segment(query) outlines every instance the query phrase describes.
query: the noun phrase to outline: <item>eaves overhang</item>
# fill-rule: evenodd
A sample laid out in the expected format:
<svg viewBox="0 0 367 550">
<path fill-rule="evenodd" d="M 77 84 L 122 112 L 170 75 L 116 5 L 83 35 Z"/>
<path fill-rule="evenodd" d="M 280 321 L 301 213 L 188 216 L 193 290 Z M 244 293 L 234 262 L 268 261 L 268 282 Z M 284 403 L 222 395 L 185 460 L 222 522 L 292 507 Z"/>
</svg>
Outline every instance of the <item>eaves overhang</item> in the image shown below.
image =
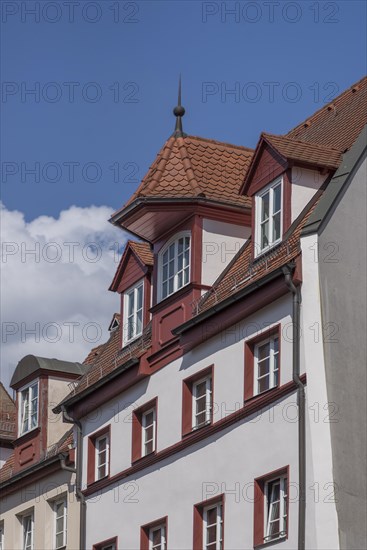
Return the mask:
<svg viewBox="0 0 367 550">
<path fill-rule="evenodd" d="M 34 465 L 19 472 L 12 476 L 8 479 L 0 484 L 0 488 L 1 492 L 2 492 L 8 487 L 24 479 L 30 475 L 35 473 L 51 465 L 61 461 L 61 459 L 65 456 L 61 453 L 41 461 Z"/>
<path fill-rule="evenodd" d="M 68 409 L 73 406 L 78 402 L 82 400 L 90 395 L 110 381 L 117 377 L 123 372 L 138 364 L 140 359 L 134 356 L 120 366 L 104 376 L 96 382 L 90 386 L 86 388 L 80 392 L 70 396 L 65 399 L 56 406 L 53 410 L 54 414 L 59 414 L 63 408 Z"/>
<path fill-rule="evenodd" d="M 235 293 L 189 320 L 181 325 L 172 330 L 172 333 L 179 336 L 187 332 L 201 323 L 206 321 L 236 302 L 241 300 L 249 295 L 256 290 L 257 290 L 284 274 L 284 265 L 279 267 Z M 285 263 L 293 271 L 295 267 L 295 261 Z"/>
</svg>

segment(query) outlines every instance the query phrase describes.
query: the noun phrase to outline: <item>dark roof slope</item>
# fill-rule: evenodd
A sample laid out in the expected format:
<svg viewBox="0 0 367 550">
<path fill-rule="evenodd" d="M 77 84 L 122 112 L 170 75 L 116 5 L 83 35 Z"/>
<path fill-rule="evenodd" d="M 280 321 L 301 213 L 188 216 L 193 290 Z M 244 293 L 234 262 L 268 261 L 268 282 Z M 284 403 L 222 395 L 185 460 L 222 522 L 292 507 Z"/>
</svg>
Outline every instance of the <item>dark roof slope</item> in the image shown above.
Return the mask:
<svg viewBox="0 0 367 550">
<path fill-rule="evenodd" d="M 7 441 L 13 441 L 16 436 L 15 428 L 16 416 L 16 407 L 14 402 L 10 396 L 1 382 L 0 383 L 0 440 Z"/>
<path fill-rule="evenodd" d="M 14 372 L 11 382 L 11 387 L 15 386 L 24 379 L 34 373 L 40 370 L 44 370 L 70 374 L 81 375 L 85 372 L 86 368 L 82 364 L 59 360 L 52 358 L 53 359 L 39 357 L 32 355 L 27 355 L 20 360 Z"/>
</svg>

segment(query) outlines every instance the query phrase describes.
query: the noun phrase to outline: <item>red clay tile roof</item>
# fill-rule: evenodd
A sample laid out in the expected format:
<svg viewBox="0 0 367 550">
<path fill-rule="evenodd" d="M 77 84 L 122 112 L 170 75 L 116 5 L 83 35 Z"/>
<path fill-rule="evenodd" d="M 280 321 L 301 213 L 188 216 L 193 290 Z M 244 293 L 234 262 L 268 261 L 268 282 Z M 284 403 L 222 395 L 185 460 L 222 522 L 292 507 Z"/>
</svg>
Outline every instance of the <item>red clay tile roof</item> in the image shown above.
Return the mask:
<svg viewBox="0 0 367 550">
<path fill-rule="evenodd" d="M 69 386 L 73 386 L 71 393 L 60 403 L 63 403 L 73 396 L 92 386 L 106 375 L 121 367 L 131 359 L 140 358 L 149 348 L 151 344 L 151 324 L 149 323 L 146 327 L 141 337 L 136 339 L 130 344 L 121 349 L 120 332 L 116 331 L 111 332 L 108 341 L 97 348 L 98 352 L 95 357 L 95 360 L 90 362 L 90 368 L 81 378 Z M 89 354 L 87 359 L 91 356 Z"/>
<path fill-rule="evenodd" d="M 328 168 L 335 169 L 339 166 L 342 156 L 342 151 L 337 149 L 305 141 L 300 141 L 283 136 L 264 133 L 261 133 L 262 137 L 286 159 L 294 160 L 300 162 Z"/>
<path fill-rule="evenodd" d="M 150 246 L 148 243 L 140 242 L 129 240 L 128 242 L 135 253 L 143 264 L 147 266 L 153 266 L 154 262 L 154 257 Z"/>
<path fill-rule="evenodd" d="M 125 206 L 131 203 L 138 197 L 144 196 L 176 198 L 181 197 L 196 197 L 201 196 L 227 203 L 239 204 L 250 206 L 250 201 L 247 197 L 239 196 L 239 189 L 253 154 L 253 150 L 247 148 L 193 136 L 175 137 L 171 136 L 166 142 L 137 190 L 132 196 Z"/>
<path fill-rule="evenodd" d="M 7 440 L 11 441 L 15 439 L 16 435 L 15 431 L 16 413 L 16 408 L 15 404 L 6 390 L 2 383 L 0 381 L 0 439 Z"/>
<path fill-rule="evenodd" d="M 40 464 L 50 458 L 59 454 L 68 452 L 71 447 L 74 443 L 73 428 L 70 428 L 54 445 L 47 449 L 45 456 L 38 462 L 36 464 Z M 14 468 L 14 451 L 4 464 L 0 470 L 0 484 L 8 480 L 12 477 Z M 20 471 L 24 472 L 28 469 L 25 468 Z M 29 468 L 31 469 L 35 464 L 33 464 Z"/>
<path fill-rule="evenodd" d="M 367 121 L 367 76 L 363 78 L 319 110 L 307 119 L 288 132 L 287 137 L 292 139 L 310 142 L 344 151 L 350 148 L 362 130 Z"/>
<path fill-rule="evenodd" d="M 246 242 L 233 259 L 208 292 L 204 294 L 194 306 L 194 315 L 199 314 L 243 289 L 259 279 L 296 258 L 300 252 L 300 236 L 302 228 L 320 200 L 321 195 L 320 193 L 304 215 L 299 217 L 292 225 L 288 231 L 284 241 L 255 260 L 252 260 L 252 241 L 251 236 Z"/>
</svg>

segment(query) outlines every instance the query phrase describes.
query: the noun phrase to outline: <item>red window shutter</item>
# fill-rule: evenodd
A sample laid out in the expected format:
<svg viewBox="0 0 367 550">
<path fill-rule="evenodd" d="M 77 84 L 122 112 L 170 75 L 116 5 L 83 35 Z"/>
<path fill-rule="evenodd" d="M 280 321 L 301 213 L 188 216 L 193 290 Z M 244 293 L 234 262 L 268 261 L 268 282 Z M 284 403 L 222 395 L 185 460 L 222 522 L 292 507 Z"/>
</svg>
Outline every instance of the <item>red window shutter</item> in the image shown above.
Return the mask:
<svg viewBox="0 0 367 550">
<path fill-rule="evenodd" d="M 260 545 L 264 543 L 264 485 L 263 481 L 259 480 L 255 480 L 254 487 L 254 546 Z"/>
<path fill-rule="evenodd" d="M 202 506 L 194 506 L 193 527 L 193 550 L 203 550 L 203 523 Z"/>
<path fill-rule="evenodd" d="M 254 360 L 253 347 L 250 343 L 245 343 L 245 378 L 244 399 L 246 400 L 253 397 L 254 373 Z"/>
<path fill-rule="evenodd" d="M 87 473 L 87 483 L 88 485 L 94 482 L 95 480 L 95 447 L 94 440 L 91 436 L 88 440 L 88 449 L 87 454 L 88 452 Z"/>
<path fill-rule="evenodd" d="M 149 550 L 149 531 L 150 530 L 143 527 L 141 528 L 140 545 L 140 550 Z"/>
<path fill-rule="evenodd" d="M 139 459 L 142 455 L 142 444 L 141 446 L 142 435 L 141 414 L 137 414 L 133 411 L 132 420 L 132 463 Z"/>
<path fill-rule="evenodd" d="M 192 383 L 183 382 L 182 413 L 182 434 L 184 435 L 190 433 L 192 430 Z"/>
</svg>

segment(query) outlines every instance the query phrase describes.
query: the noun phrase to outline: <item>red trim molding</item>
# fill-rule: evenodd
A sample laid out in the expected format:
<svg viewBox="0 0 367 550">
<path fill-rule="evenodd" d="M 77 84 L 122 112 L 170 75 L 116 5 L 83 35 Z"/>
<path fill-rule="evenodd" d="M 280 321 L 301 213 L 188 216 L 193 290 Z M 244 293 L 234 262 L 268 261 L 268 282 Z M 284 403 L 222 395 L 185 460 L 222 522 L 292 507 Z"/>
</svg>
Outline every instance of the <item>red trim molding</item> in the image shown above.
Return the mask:
<svg viewBox="0 0 367 550">
<path fill-rule="evenodd" d="M 95 444 L 97 439 L 102 436 L 106 434 L 109 438 L 109 453 L 108 472 L 108 476 L 104 480 L 108 479 L 110 476 L 110 468 L 111 446 L 111 424 L 94 433 L 88 437 L 87 464 L 87 485 L 89 485 L 96 482 L 95 475 L 95 462 L 96 448 Z"/>
<path fill-rule="evenodd" d="M 270 328 L 245 341 L 245 374 L 244 378 L 245 382 L 244 393 L 244 397 L 245 401 L 254 397 L 254 389 L 255 367 L 254 352 L 256 344 L 274 335 L 278 335 L 279 345 L 279 363 L 278 382 L 278 386 L 280 385 L 281 365 L 281 325 L 278 324 Z"/>
<path fill-rule="evenodd" d="M 166 541 L 165 548 L 168 548 L 167 539 L 168 541 L 168 516 L 166 516 L 148 524 L 141 526 L 140 533 L 140 550 L 149 550 L 150 546 L 149 545 L 149 535 L 150 529 L 163 525 L 165 528 L 165 537 Z"/>
<path fill-rule="evenodd" d="M 193 430 L 192 425 L 193 418 L 192 417 L 193 395 L 193 384 L 202 378 L 204 378 L 211 375 L 212 383 L 211 406 L 211 414 L 210 423 L 213 423 L 213 405 L 214 383 L 214 364 L 208 367 L 183 380 L 182 391 L 182 437 L 196 430 Z"/>
<path fill-rule="evenodd" d="M 262 546 L 267 543 L 264 540 L 265 535 L 264 526 L 265 517 L 264 519 L 265 505 L 265 488 L 266 482 L 273 478 L 279 477 L 285 475 L 287 478 L 287 522 L 286 537 L 280 540 L 284 540 L 288 538 L 289 508 L 289 465 L 266 474 L 254 480 L 254 547 Z M 275 541 L 271 541 L 273 545 Z"/>
<path fill-rule="evenodd" d="M 92 549 L 95 550 L 101 550 L 106 547 L 110 545 L 115 545 L 115 549 L 118 550 L 118 537 L 114 537 L 93 545 Z"/>
<path fill-rule="evenodd" d="M 225 495 L 221 494 L 205 501 L 200 502 L 194 506 L 193 515 L 193 550 L 203 550 L 204 546 L 203 535 L 203 512 L 205 507 L 217 504 L 222 504 L 222 536 L 223 542 L 222 546 L 224 549 L 224 529 L 225 499 Z"/>
<path fill-rule="evenodd" d="M 151 409 L 155 409 L 156 428 L 155 433 L 155 450 L 150 454 L 156 453 L 157 445 L 157 438 L 158 416 L 158 398 L 156 397 L 132 412 L 132 457 L 131 459 L 133 463 L 142 458 L 142 419 L 143 413 Z"/>
<path fill-rule="evenodd" d="M 270 405 L 296 391 L 298 386 L 293 380 L 277 388 L 255 397 L 247 403 L 239 410 L 234 412 L 212 424 L 201 429 L 193 431 L 180 441 L 156 453 L 153 453 L 141 459 L 130 467 L 107 479 L 101 480 L 86 488 L 82 493 L 86 496 L 90 496 L 110 485 L 128 477 L 176 454 L 197 443 L 206 439 L 236 423 L 262 410 Z M 306 384 L 306 374 L 302 374 L 300 378 L 303 384 Z"/>
</svg>

